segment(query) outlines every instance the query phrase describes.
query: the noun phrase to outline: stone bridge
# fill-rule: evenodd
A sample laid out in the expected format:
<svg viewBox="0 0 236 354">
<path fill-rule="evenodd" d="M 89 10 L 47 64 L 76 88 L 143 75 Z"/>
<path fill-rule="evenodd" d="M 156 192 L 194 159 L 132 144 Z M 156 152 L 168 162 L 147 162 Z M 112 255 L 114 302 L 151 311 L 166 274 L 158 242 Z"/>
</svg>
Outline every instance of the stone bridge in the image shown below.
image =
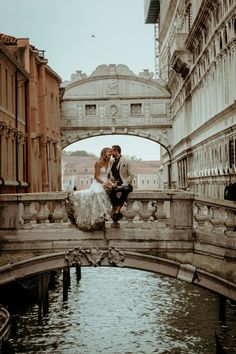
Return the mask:
<svg viewBox="0 0 236 354">
<path fill-rule="evenodd" d="M 67 193 L 62 192 L 7 195 L 0 195 L 0 218 L 1 222 L 0 239 L 0 285 L 19 279 L 57 269 L 62 269 L 69 266 L 119 266 L 149 271 L 173 277 L 214 291 L 236 301 L 236 206 L 235 202 L 198 197 L 191 193 L 171 189 L 149 192 L 134 192 L 130 194 L 124 212 L 124 219 L 117 225 L 108 220 L 103 230 L 84 232 L 78 229 L 68 218 L 69 205 Z"/>
<path fill-rule="evenodd" d="M 62 86 L 61 112 L 62 116 L 61 123 L 61 146 L 63 148 L 75 142 L 92 137 L 117 134 L 138 136 L 151 140 L 160 144 L 169 152 L 172 140 L 171 133 L 172 123 L 170 117 L 170 94 L 166 88 L 165 83 L 160 79 L 153 79 L 153 74 L 146 69 L 137 76 L 125 65 L 117 65 L 113 64 L 107 65 L 104 64 L 97 67 L 95 71 L 89 76 L 79 70 L 72 76 L 72 80 L 64 82 Z"/>
</svg>

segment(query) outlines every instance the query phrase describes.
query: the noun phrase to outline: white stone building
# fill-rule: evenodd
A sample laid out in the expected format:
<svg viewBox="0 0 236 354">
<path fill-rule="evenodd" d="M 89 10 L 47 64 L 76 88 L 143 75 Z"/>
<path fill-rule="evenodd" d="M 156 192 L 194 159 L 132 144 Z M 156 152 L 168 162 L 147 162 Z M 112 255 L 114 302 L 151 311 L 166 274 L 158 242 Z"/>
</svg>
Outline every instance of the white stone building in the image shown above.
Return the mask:
<svg viewBox="0 0 236 354">
<path fill-rule="evenodd" d="M 146 0 L 145 5 L 145 23 L 158 24 L 159 31 L 157 41 L 158 45 L 159 61 L 158 65 L 160 78 L 166 82 L 166 86 L 171 93 L 170 112 L 172 125 L 171 168 L 171 180 L 172 186 L 191 190 L 198 194 L 220 198 L 224 198 L 224 189 L 227 184 L 236 181 L 236 0 Z M 167 165 L 169 158 L 166 150 L 162 149 L 163 174 L 164 184 L 167 187 Z"/>
</svg>

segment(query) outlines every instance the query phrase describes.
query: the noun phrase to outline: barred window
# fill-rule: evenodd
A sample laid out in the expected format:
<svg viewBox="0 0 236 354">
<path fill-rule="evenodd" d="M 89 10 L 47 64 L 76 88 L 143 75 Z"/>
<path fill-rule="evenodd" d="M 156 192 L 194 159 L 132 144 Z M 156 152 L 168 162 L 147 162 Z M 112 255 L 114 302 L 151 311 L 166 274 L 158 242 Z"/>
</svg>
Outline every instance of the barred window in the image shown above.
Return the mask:
<svg viewBox="0 0 236 354">
<path fill-rule="evenodd" d="M 131 104 L 130 107 L 130 111 L 131 115 L 138 115 L 142 114 L 142 105 L 141 103 L 137 103 L 135 104 Z"/>
<path fill-rule="evenodd" d="M 233 139 L 229 141 L 229 162 L 230 168 L 231 168 L 236 165 L 236 140 Z"/>
<path fill-rule="evenodd" d="M 85 115 L 90 116 L 95 116 L 96 114 L 96 105 L 85 105 Z"/>
</svg>

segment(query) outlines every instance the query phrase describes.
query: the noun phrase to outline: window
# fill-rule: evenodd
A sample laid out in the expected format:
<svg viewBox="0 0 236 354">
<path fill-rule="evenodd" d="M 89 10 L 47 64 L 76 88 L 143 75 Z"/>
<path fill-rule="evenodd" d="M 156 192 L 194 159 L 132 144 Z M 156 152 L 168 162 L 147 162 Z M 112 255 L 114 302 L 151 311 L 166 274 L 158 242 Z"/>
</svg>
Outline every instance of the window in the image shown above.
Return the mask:
<svg viewBox="0 0 236 354">
<path fill-rule="evenodd" d="M 187 158 L 184 158 L 179 161 L 178 162 L 178 171 L 179 187 L 182 188 L 186 188 L 187 186 Z"/>
<path fill-rule="evenodd" d="M 236 165 L 236 140 L 233 140 L 233 139 L 229 141 L 229 162 L 230 168 L 231 168 Z"/>
<path fill-rule="evenodd" d="M 82 180 L 84 179 L 80 179 L 80 185 L 82 186 L 84 181 Z"/>
<path fill-rule="evenodd" d="M 8 72 L 9 71 L 5 70 L 5 85 L 6 99 L 5 107 L 8 108 Z"/>
<path fill-rule="evenodd" d="M 137 103 L 135 104 L 131 104 L 130 107 L 130 114 L 133 115 L 138 115 L 142 114 L 142 105 L 141 103 Z"/>
<path fill-rule="evenodd" d="M 88 116 L 95 116 L 96 114 L 96 105 L 85 105 L 85 115 Z"/>
<path fill-rule="evenodd" d="M 10 92 L 11 96 L 11 108 L 10 106 L 11 111 L 15 113 L 14 97 L 14 77 L 15 76 L 11 75 L 11 79 L 10 86 L 11 86 L 10 88 L 11 94 Z"/>
</svg>

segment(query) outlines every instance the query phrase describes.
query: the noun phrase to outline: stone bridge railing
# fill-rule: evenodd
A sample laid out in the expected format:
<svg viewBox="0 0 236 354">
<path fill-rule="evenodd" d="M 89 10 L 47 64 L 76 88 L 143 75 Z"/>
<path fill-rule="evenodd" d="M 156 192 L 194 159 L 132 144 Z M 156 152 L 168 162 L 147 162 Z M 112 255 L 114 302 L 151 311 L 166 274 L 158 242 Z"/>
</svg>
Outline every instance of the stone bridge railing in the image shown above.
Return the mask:
<svg viewBox="0 0 236 354">
<path fill-rule="evenodd" d="M 198 197 L 191 193 L 178 190 L 173 190 L 147 191 L 137 191 L 130 194 L 126 205 L 123 209 L 123 213 L 125 217 L 121 224 L 128 228 L 139 228 L 154 227 L 158 229 L 164 228 L 181 229 L 189 229 L 203 233 L 213 233 L 216 235 L 225 235 L 232 239 L 236 239 L 236 202 L 210 198 Z M 0 230 L 35 229 L 44 227 L 55 228 L 72 224 L 68 218 L 69 208 L 68 192 L 50 192 L 48 193 L 10 194 L 0 195 Z"/>
</svg>

